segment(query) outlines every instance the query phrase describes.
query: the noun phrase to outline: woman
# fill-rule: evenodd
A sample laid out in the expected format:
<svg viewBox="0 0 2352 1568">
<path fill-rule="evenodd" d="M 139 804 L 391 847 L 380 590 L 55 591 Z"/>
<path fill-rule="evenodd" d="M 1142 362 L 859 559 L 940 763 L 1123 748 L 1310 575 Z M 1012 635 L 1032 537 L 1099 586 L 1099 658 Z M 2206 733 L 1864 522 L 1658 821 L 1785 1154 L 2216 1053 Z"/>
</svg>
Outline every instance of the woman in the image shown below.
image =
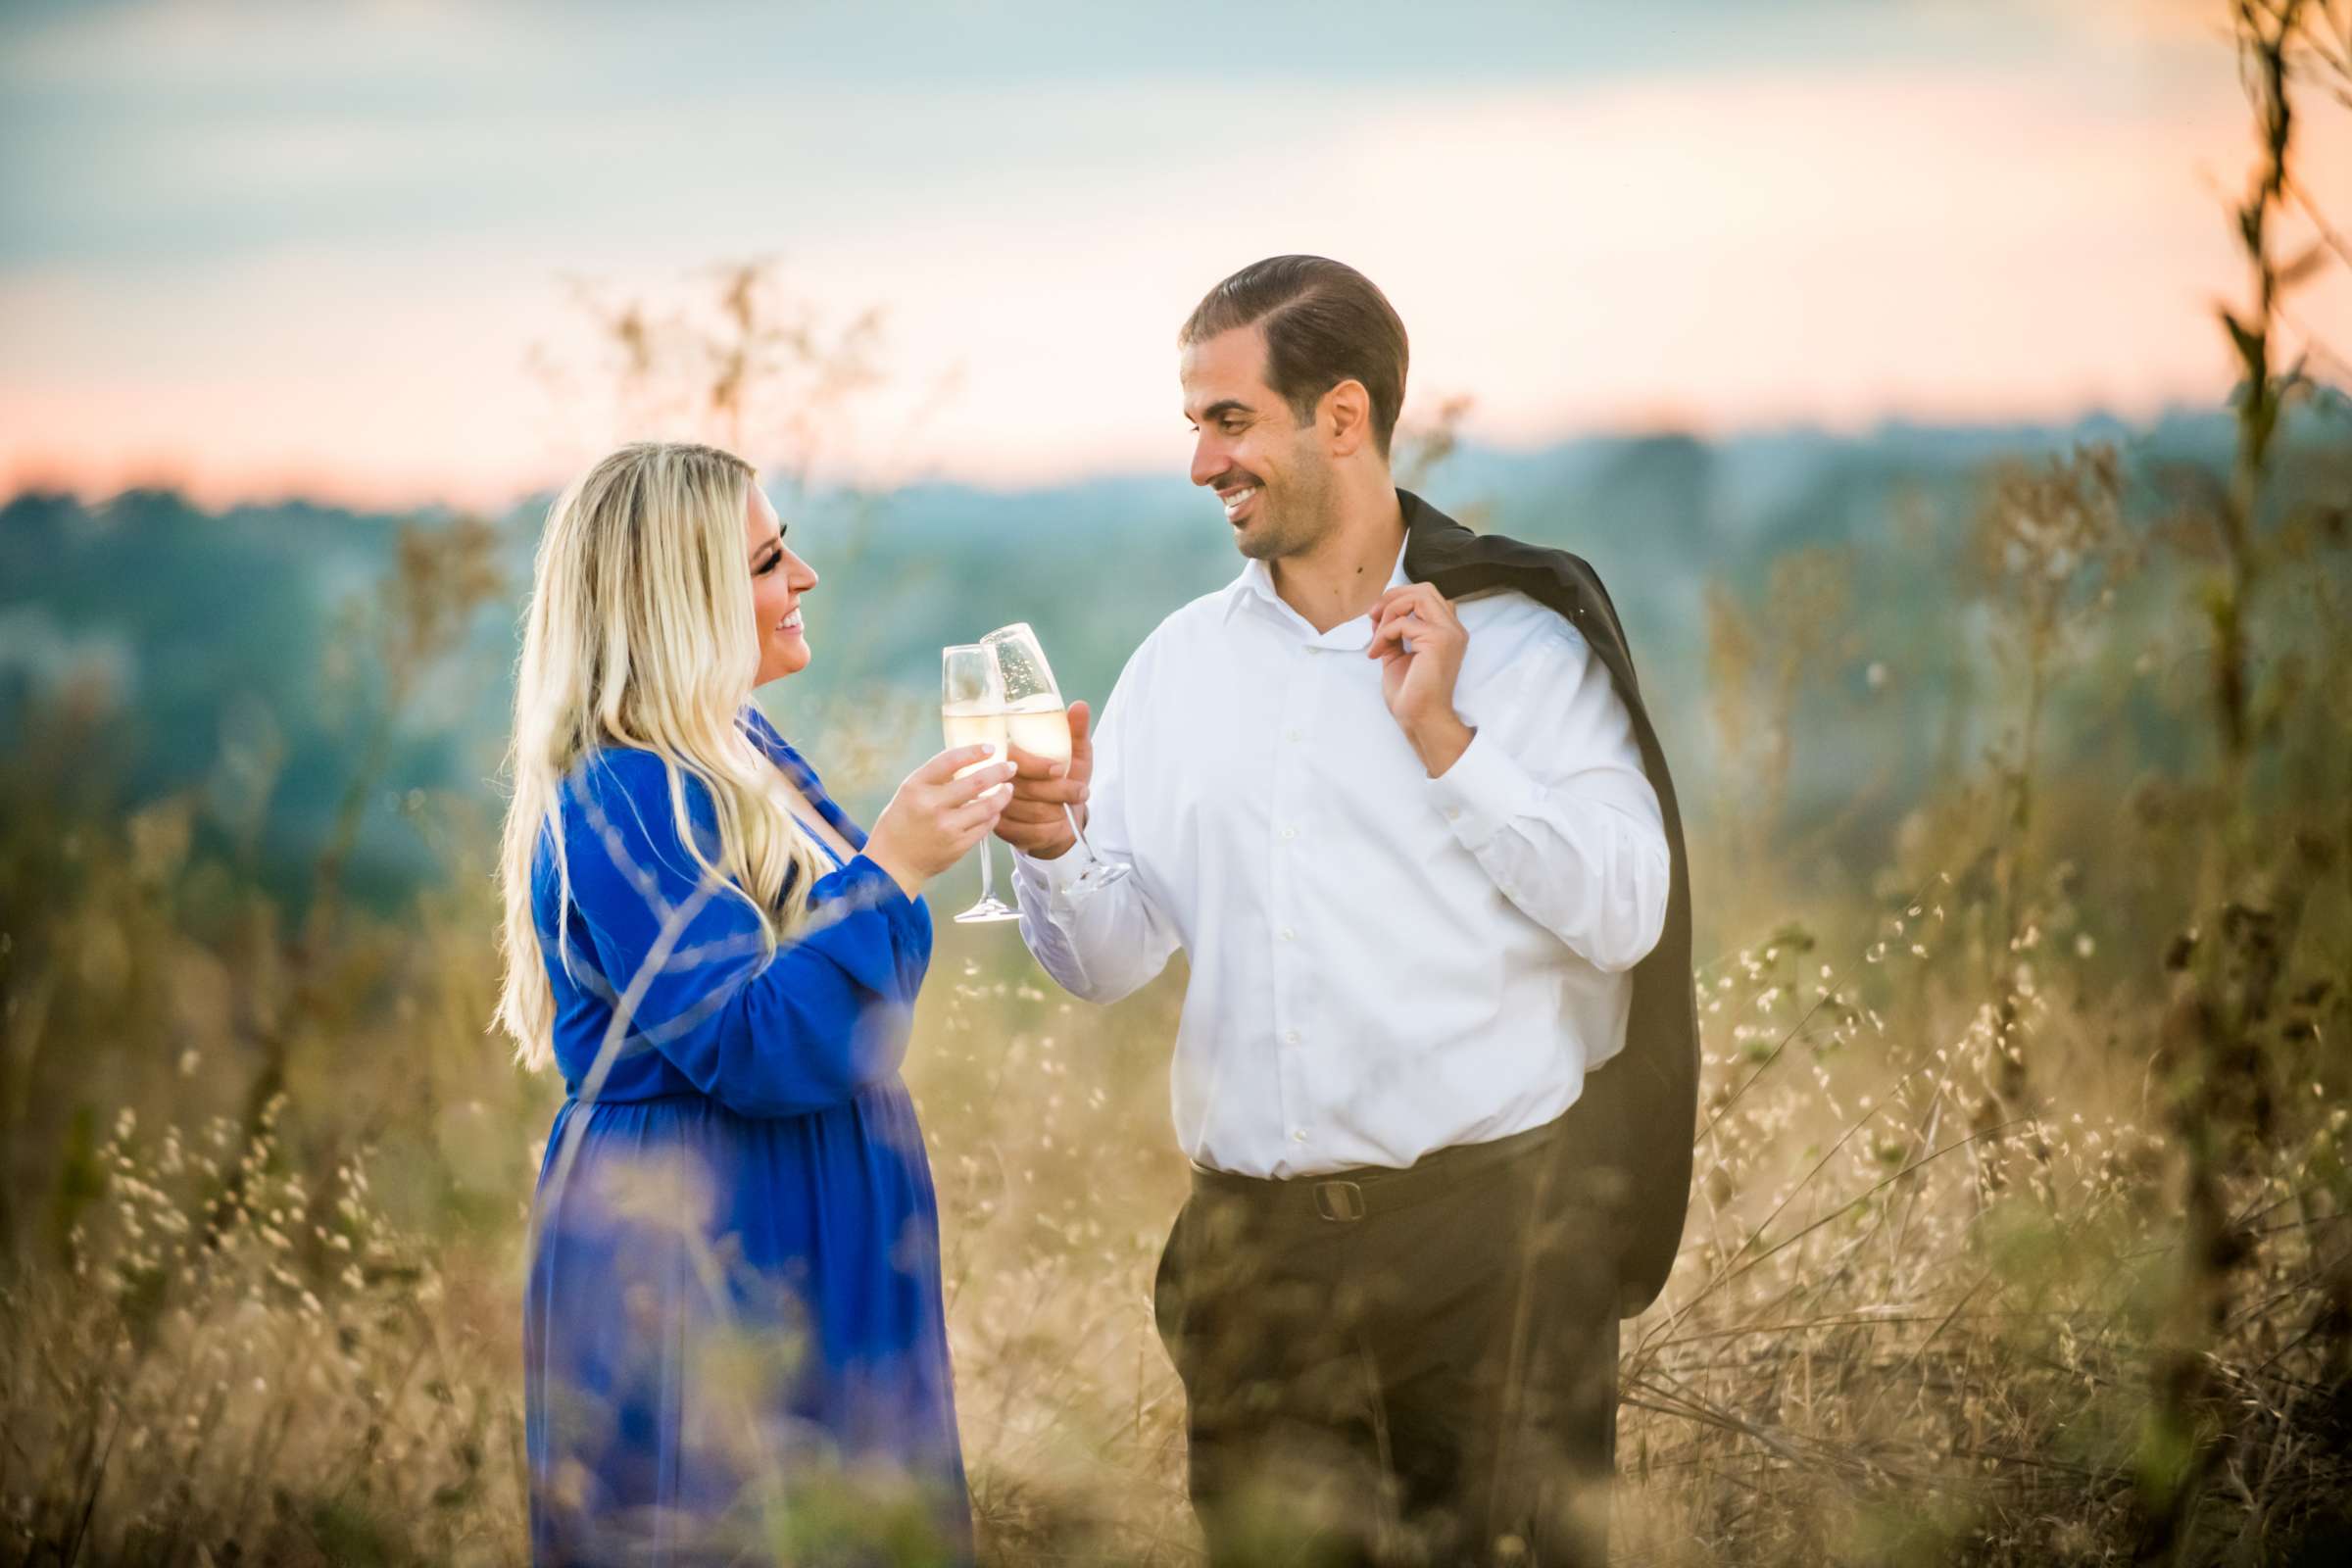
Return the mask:
<svg viewBox="0 0 2352 1568">
<path fill-rule="evenodd" d="M 554 507 L 538 555 L 516 691 L 512 802 L 501 861 L 507 971 L 499 1014 L 527 1068 L 558 1067 L 570 1094 L 555 1120 L 536 1194 L 524 1329 L 533 1549 L 539 1562 L 674 1561 L 727 1558 L 963 1560 L 970 1533 L 943 1321 L 934 1193 L 911 1102 L 897 1073 L 932 935 L 918 892 L 996 825 L 1010 768 L 969 748 L 941 754 L 906 780 L 868 836 L 828 798 L 812 769 L 749 701 L 754 687 L 801 670 L 811 659 L 801 609 L 818 577 L 784 543 L 776 514 L 741 459 L 704 446 L 632 445 L 601 462 Z"/>
</svg>

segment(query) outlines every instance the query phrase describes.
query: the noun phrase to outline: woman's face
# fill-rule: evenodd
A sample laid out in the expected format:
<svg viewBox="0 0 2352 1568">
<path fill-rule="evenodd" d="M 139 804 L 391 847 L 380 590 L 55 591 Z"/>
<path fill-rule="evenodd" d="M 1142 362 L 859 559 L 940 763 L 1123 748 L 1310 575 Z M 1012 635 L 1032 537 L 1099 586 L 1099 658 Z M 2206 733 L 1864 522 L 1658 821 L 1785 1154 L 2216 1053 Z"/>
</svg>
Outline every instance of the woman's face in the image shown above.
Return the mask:
<svg viewBox="0 0 2352 1568">
<path fill-rule="evenodd" d="M 759 629 L 760 656 L 755 686 L 763 684 L 806 668 L 812 655 L 802 624 L 801 599 L 819 582 L 817 574 L 783 543 L 783 529 L 778 514 L 759 485 L 749 486 L 746 513 L 748 562 L 753 588 L 755 625 Z"/>
</svg>

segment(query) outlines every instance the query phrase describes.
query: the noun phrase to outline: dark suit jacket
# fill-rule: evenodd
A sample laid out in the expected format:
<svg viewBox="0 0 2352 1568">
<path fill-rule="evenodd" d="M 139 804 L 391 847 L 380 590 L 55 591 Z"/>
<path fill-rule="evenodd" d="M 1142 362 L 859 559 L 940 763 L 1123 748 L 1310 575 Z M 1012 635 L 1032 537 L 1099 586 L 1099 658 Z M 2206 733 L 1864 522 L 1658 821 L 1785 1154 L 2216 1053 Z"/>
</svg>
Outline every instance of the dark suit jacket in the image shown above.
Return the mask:
<svg viewBox="0 0 2352 1568">
<path fill-rule="evenodd" d="M 1592 1072 L 1568 1118 L 1570 1136 L 1562 1141 L 1570 1201 L 1598 1201 L 1608 1210 L 1615 1235 L 1621 1314 L 1633 1317 L 1657 1298 L 1678 1250 L 1689 1204 L 1697 1098 L 1698 1041 L 1688 864 L 1677 800 L 1658 738 L 1642 704 L 1622 626 L 1601 581 L 1589 564 L 1572 554 L 1471 531 L 1401 488 L 1397 493 L 1407 528 L 1404 564 L 1408 577 L 1431 583 L 1449 599 L 1502 587 L 1524 593 L 1566 617 L 1608 670 L 1629 711 L 1644 769 L 1659 801 L 1671 856 L 1671 888 L 1662 934 L 1653 951 L 1636 966 L 1626 1043 L 1622 1054 Z"/>
</svg>

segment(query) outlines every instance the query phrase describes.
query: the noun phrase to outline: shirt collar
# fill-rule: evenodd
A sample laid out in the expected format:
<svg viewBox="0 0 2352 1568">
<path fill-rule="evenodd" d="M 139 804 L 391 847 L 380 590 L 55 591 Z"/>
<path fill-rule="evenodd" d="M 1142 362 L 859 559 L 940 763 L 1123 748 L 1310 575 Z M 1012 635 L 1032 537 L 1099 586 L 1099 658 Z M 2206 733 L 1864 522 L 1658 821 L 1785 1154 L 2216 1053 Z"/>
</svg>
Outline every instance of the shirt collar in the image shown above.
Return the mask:
<svg viewBox="0 0 2352 1568">
<path fill-rule="evenodd" d="M 1223 616 L 1229 619 L 1236 609 L 1252 595 L 1269 603 L 1279 603 L 1269 572 L 1261 561 L 1249 558 L 1238 575 L 1229 583 L 1222 600 Z"/>
<path fill-rule="evenodd" d="M 1251 557 L 1224 591 L 1221 607 L 1222 618 L 1229 620 L 1237 607 L 1253 597 L 1298 619 L 1297 612 L 1282 601 L 1273 583 L 1270 571 L 1263 561 Z M 1412 580 L 1405 570 L 1405 555 L 1410 533 L 1400 547 L 1386 587 L 1392 588 L 1409 584 Z"/>
<path fill-rule="evenodd" d="M 1410 535 L 1408 530 L 1405 540 L 1401 543 L 1387 586 L 1393 588 L 1407 585 L 1413 580 L 1406 571 L 1405 563 L 1406 552 L 1409 547 Z"/>
</svg>

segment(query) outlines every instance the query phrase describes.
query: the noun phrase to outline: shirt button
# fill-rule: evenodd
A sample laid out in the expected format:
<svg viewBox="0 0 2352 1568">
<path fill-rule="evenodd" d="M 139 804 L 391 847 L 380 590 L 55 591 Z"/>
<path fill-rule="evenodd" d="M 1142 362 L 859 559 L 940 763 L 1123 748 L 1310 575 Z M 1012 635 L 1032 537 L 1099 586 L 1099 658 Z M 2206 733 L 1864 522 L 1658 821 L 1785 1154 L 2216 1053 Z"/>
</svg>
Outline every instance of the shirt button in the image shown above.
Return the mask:
<svg viewBox="0 0 2352 1568">
<path fill-rule="evenodd" d="M 1298 1030 L 1293 1029 L 1286 1032 L 1284 1038 L 1287 1044 L 1297 1045 L 1300 1038 Z"/>
<path fill-rule="evenodd" d="M 1460 810 L 1458 807 L 1448 807 L 1444 809 L 1444 816 L 1449 821 L 1459 820 Z"/>
<path fill-rule="evenodd" d="M 1295 933 L 1293 929 L 1286 926 L 1279 933 L 1281 940 L 1288 942 L 1295 939 Z"/>
<path fill-rule="evenodd" d="M 1292 1135 L 1295 1142 L 1299 1143 L 1304 1143 L 1307 1139 L 1307 1133 L 1302 1129 L 1295 1129 Z"/>
<path fill-rule="evenodd" d="M 1284 841 L 1290 841 L 1295 839 L 1298 831 L 1293 827 L 1286 826 L 1281 829 L 1280 836 Z"/>
<path fill-rule="evenodd" d="M 1286 740 L 1294 744 L 1298 742 L 1301 738 L 1301 732 L 1296 728 L 1292 728 L 1286 731 Z"/>
</svg>

